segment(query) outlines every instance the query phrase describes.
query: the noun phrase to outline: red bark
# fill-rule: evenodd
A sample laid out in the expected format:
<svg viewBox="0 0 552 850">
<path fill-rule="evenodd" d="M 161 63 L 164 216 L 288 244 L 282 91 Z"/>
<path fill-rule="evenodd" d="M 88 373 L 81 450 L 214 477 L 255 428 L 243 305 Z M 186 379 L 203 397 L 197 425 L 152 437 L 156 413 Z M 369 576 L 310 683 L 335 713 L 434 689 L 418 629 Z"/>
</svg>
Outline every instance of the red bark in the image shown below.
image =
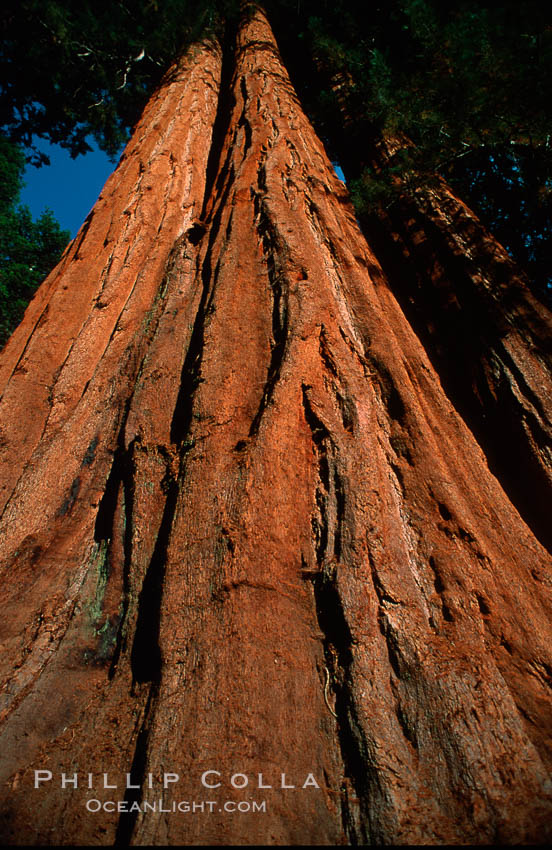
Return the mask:
<svg viewBox="0 0 552 850">
<path fill-rule="evenodd" d="M 198 47 L 151 104 L 114 178 L 60 267 L 44 285 L 4 355 L 6 382 L 0 414 L 7 438 L 2 587 L 5 701 L 2 731 L 5 836 L 29 843 L 225 844 L 518 842 L 543 838 L 550 815 L 550 559 L 490 473 L 477 442 L 450 403 L 356 224 L 350 201 L 299 106 L 263 15 L 258 11 L 238 32 L 231 82 L 224 75 L 215 119 L 220 60 L 216 48 Z M 103 772 L 120 785 L 128 771 L 143 789 L 126 792 L 127 805 L 143 801 L 218 800 L 215 812 L 201 814 L 86 812 L 86 799 L 122 800 L 125 792 L 99 789 Z M 219 813 L 223 800 L 266 800 L 266 812 Z M 94 789 L 60 789 L 60 772 L 97 776 Z M 207 792 L 199 778 L 207 769 L 220 771 L 223 788 Z M 50 769 L 53 781 L 32 790 L 35 769 Z M 237 772 L 250 778 L 241 792 L 228 783 Z M 181 781 L 162 790 L 161 777 L 177 772 Z"/>
</svg>

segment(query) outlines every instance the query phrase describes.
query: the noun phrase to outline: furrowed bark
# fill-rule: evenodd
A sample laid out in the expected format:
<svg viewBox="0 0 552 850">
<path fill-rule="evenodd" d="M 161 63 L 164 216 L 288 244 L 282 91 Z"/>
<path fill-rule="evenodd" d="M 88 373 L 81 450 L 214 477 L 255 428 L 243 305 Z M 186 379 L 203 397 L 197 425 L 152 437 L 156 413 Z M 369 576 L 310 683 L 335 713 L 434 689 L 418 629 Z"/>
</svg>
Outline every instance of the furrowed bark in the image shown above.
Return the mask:
<svg viewBox="0 0 552 850">
<path fill-rule="evenodd" d="M 1 403 L 3 512 L 0 520 L 3 619 L 2 624 L 2 784 L 11 789 L 3 812 L 10 840 L 50 843 L 53 835 L 78 843 L 97 843 L 114 833 L 117 817 L 83 820 L 83 803 L 67 811 L 63 797 L 37 798 L 36 818 L 30 820 L 24 791 L 31 765 L 72 764 L 71 746 L 78 746 L 78 762 L 94 773 L 129 771 L 149 697 L 149 686 L 134 685 L 129 655 L 138 617 L 139 599 L 162 520 L 165 494 L 174 466 L 169 414 L 179 392 L 179 377 L 200 295 L 195 279 L 196 230 L 204 199 L 207 159 L 218 100 L 221 61 L 219 48 L 208 43 L 196 46 L 169 74 L 145 111 L 115 173 L 57 269 L 45 281 L 3 354 Z"/>
<path fill-rule="evenodd" d="M 352 207 L 294 94 L 265 17 L 258 9 L 245 20 L 222 62 L 215 48 L 201 48 L 184 62 L 195 83 L 182 84 L 181 97 L 205 98 L 209 109 L 173 123 L 189 140 L 180 168 L 195 167 L 184 202 L 168 204 L 157 238 L 165 253 L 158 279 L 152 271 L 139 279 L 141 313 L 107 338 L 105 371 L 81 359 L 72 379 L 85 400 L 97 380 L 96 407 L 60 410 L 57 431 L 43 432 L 12 498 L 2 604 L 12 626 L 5 639 L 30 665 L 5 669 L 9 687 L 28 669 L 3 728 L 6 834 L 33 844 L 65 841 L 129 844 L 511 843 L 544 839 L 550 818 L 550 568 L 550 559 L 494 478 L 474 437 L 451 404 L 357 225 Z M 127 804 L 160 797 L 166 810 L 182 799 L 266 800 L 266 812 L 187 814 L 133 812 L 82 817 L 87 790 L 40 793 L 31 825 L 27 810 L 31 771 L 47 766 L 54 773 L 132 775 Z M 207 770 L 219 771 L 223 789 L 206 793 L 198 779 Z M 159 785 L 166 771 L 178 771 L 184 784 Z M 245 790 L 228 784 L 237 772 L 250 778 Z M 41 471 L 43 487 L 29 488 L 34 463 Z M 95 787 L 93 797 L 109 801 L 116 792 Z M 44 286 L 56 294 L 67 272 Z M 222 78 L 217 109 L 211 80 Z M 61 312 L 52 308 L 37 335 Z M 310 773 L 321 787 L 301 787 Z M 44 720 L 25 741 L 39 711 Z M 135 282 L 140 270 L 129 260 L 129 275 Z M 157 185 L 157 215 L 165 204 Z"/>
<path fill-rule="evenodd" d="M 452 191 L 443 179 L 436 179 L 433 188 L 420 188 L 375 215 L 362 217 L 362 225 L 411 324 L 424 345 L 451 400 L 477 438 L 494 473 L 535 535 L 552 552 L 552 542 L 548 506 L 552 498 L 552 316 L 548 307 L 535 297 L 522 271 L 472 211 Z M 384 139 L 365 145 L 371 165 L 380 171 L 389 168 L 397 151 L 409 145 L 407 141 Z M 358 162 L 350 167 L 357 171 Z"/>
</svg>

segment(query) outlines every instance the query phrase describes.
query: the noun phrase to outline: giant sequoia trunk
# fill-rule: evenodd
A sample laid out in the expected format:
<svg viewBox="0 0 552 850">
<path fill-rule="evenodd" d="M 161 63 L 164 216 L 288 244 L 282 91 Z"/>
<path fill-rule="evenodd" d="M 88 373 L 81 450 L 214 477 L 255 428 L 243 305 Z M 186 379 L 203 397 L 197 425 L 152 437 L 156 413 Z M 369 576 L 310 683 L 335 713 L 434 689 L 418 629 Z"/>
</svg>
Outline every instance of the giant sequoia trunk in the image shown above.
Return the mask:
<svg viewBox="0 0 552 850">
<path fill-rule="evenodd" d="M 432 188 L 420 187 L 376 215 L 364 216 L 361 224 L 386 273 L 392 289 L 428 353 L 449 396 L 480 442 L 491 469 L 524 519 L 548 550 L 552 552 L 552 528 L 549 517 L 552 500 L 552 317 L 548 308 L 535 297 L 521 270 L 468 206 L 460 200 L 442 178 L 436 178 Z M 358 173 L 361 157 L 377 170 L 389 169 L 398 151 L 409 143 L 375 136 L 369 146 L 365 137 L 352 147 L 348 164 L 344 153 L 344 167 Z M 355 125 L 348 117 L 341 84 L 341 99 L 347 129 Z"/>
<path fill-rule="evenodd" d="M 249 844 L 530 841 L 544 838 L 550 818 L 551 636 L 550 559 L 488 469 L 483 452 L 451 404 L 358 228 L 346 194 L 298 104 L 264 17 L 257 11 L 222 51 L 207 43 L 192 49 L 149 105 L 117 171 L 64 259 L 38 293 L 2 358 L 2 721 L 3 838 L 24 843 Z M 194 814 L 178 809 L 180 801 L 204 803 Z M 100 813 L 86 810 L 87 801 L 108 802 Z M 223 810 L 231 802 L 243 801 L 240 813 Z"/>
</svg>

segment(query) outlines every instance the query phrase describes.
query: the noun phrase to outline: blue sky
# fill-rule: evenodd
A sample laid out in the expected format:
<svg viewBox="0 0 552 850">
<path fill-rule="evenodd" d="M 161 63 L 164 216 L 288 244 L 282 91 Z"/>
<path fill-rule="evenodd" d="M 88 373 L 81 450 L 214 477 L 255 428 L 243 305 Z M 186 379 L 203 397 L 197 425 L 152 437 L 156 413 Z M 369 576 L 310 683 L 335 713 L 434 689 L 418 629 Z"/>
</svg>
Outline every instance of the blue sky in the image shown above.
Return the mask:
<svg viewBox="0 0 552 850">
<path fill-rule="evenodd" d="M 108 177 L 116 166 L 89 138 L 88 143 L 94 148 L 91 153 L 71 159 L 69 152 L 59 146 L 53 146 L 41 140 L 37 146 L 51 158 L 51 165 L 38 168 L 28 165 L 24 175 L 25 185 L 21 193 L 21 203 L 29 206 L 34 219 L 48 207 L 52 210 L 61 227 L 70 231 L 71 237 L 75 235 L 96 201 Z"/>
</svg>

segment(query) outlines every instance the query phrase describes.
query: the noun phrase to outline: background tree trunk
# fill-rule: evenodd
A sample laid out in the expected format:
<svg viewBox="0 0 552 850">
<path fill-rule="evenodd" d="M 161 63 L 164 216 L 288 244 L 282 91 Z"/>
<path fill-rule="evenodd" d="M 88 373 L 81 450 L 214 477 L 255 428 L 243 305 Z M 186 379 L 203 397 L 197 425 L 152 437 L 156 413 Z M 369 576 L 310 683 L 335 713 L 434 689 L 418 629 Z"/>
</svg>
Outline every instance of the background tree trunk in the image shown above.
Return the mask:
<svg viewBox="0 0 552 850">
<path fill-rule="evenodd" d="M 1 734 L 5 837 L 31 843 L 233 844 L 515 842 L 542 839 L 550 819 L 550 603 L 549 558 L 490 472 L 477 442 L 451 404 L 357 226 L 348 196 L 299 106 L 263 14 L 255 12 L 222 54 L 213 44 L 194 48 L 151 102 L 113 179 L 61 264 L 43 286 L 3 355 L 2 433 L 5 439 L 2 585 L 4 709 Z M 137 801 L 266 800 L 266 813 L 150 813 L 87 813 L 89 799 Z M 210 793 L 199 784 L 203 770 L 220 770 L 222 788 Z M 33 770 L 50 769 L 54 781 L 32 790 Z M 60 788 L 60 772 L 79 774 L 79 789 Z M 164 790 L 160 779 L 165 771 L 180 773 L 181 782 Z M 228 782 L 235 772 L 250 778 L 241 792 Z M 141 789 L 122 790 L 126 772 Z M 119 790 L 101 789 L 104 772 Z"/>
<path fill-rule="evenodd" d="M 491 468 L 528 525 L 550 552 L 552 543 L 548 506 L 552 501 L 552 317 L 548 308 L 534 296 L 521 270 L 473 212 L 439 179 L 434 187 L 418 190 L 413 197 L 403 197 L 395 206 L 362 222 L 401 306 L 426 349 L 451 401 L 471 428 L 484 451 Z M 379 166 L 389 159 L 385 155 Z"/>
<path fill-rule="evenodd" d="M 444 179 L 434 174 L 434 185 L 407 189 L 394 202 L 360 218 L 361 227 L 384 270 L 391 287 L 407 317 L 426 350 L 451 401 L 473 431 L 486 456 L 491 469 L 530 528 L 547 549 L 552 552 L 552 536 L 548 507 L 552 500 L 552 316 L 548 307 L 536 298 L 520 268 L 467 205 L 455 195 Z M 353 81 L 341 73 L 330 80 L 343 118 L 340 160 L 348 179 L 358 178 L 367 164 L 375 173 L 387 172 L 395 163 L 396 156 L 413 145 L 405 136 L 388 137 L 358 126 L 348 100 Z"/>
</svg>

